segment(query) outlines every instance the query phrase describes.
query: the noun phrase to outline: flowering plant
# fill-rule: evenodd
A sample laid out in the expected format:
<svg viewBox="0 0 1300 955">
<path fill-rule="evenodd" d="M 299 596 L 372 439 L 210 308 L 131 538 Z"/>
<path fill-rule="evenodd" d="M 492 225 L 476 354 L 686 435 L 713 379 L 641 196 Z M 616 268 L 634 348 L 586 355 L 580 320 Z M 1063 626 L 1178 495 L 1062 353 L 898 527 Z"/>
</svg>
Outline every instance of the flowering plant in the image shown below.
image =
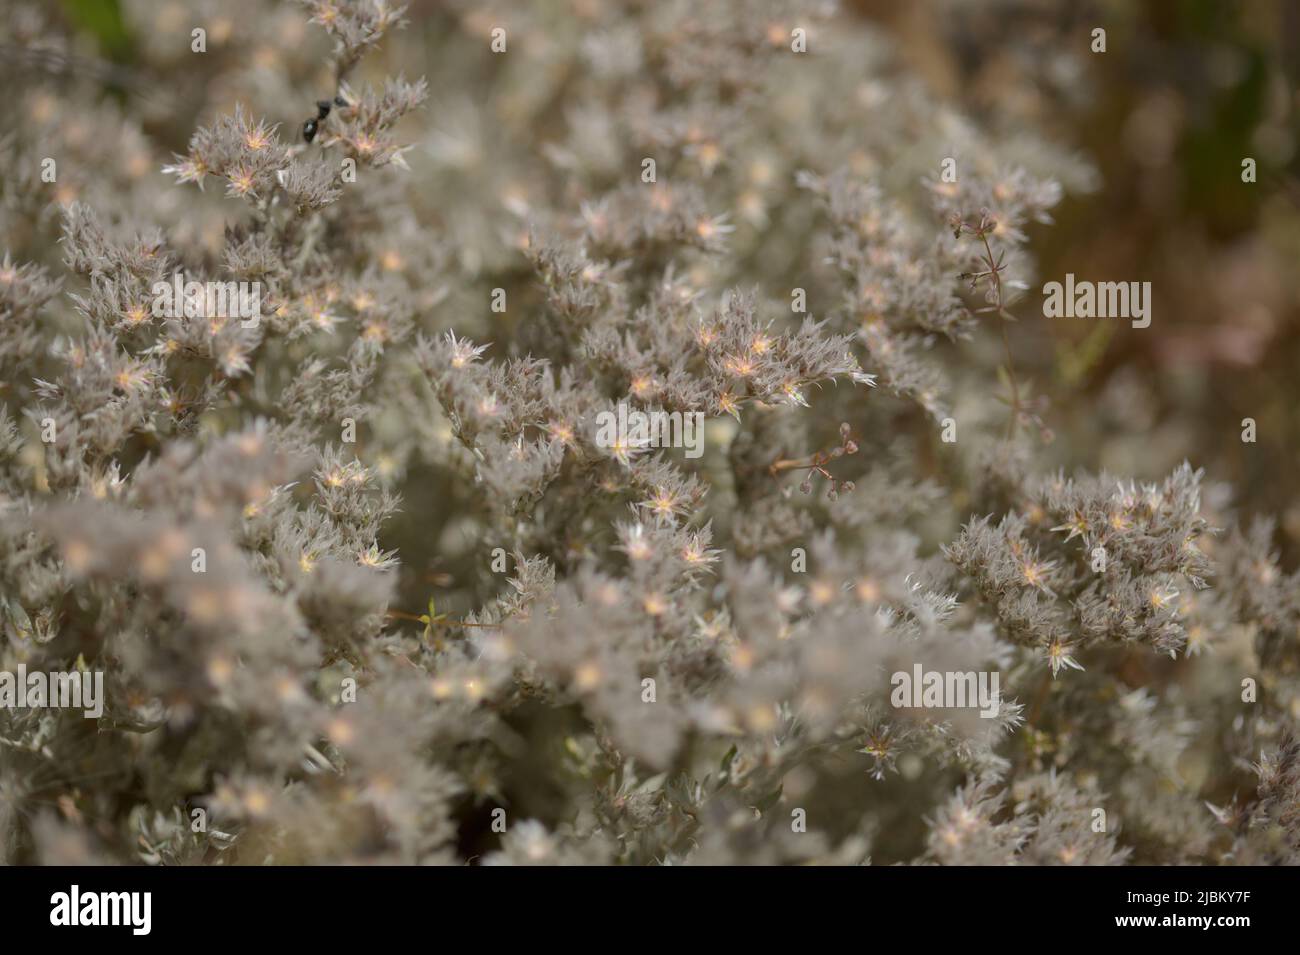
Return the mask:
<svg viewBox="0 0 1300 955">
<path fill-rule="evenodd" d="M 1163 475 L 1102 473 L 1086 433 L 1030 390 L 1055 386 L 1032 337 L 1035 248 L 1061 202 L 1097 188 L 1097 171 L 1056 137 L 928 91 L 871 22 L 826 3 L 735 3 L 417 4 L 422 20 L 387 0 L 124 2 L 117 9 L 132 58 L 87 54 L 82 29 L 46 4 L 19 2 L 5 30 L 25 82 L 0 104 L 0 148 L 0 668 L 102 673 L 102 713 L 0 705 L 0 860 L 25 862 L 264 863 L 850 863 L 1055 864 L 1293 862 L 1300 860 L 1299 589 L 1266 522 L 1242 525 L 1229 496 L 1188 463 Z M 599 425 L 630 418 L 680 423 L 632 438 Z M 399 71 L 417 58 L 434 75 L 410 82 Z M 215 307 L 211 287 L 231 285 L 230 308 Z M 890 681 L 917 674 L 900 706 Z"/>
</svg>

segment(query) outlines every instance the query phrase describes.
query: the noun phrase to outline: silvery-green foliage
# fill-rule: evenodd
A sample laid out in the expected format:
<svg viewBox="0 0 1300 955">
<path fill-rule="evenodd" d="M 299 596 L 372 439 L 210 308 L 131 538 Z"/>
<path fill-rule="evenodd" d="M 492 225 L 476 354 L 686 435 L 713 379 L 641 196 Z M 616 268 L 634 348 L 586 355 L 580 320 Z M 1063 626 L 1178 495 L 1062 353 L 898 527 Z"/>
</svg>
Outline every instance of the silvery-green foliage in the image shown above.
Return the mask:
<svg viewBox="0 0 1300 955">
<path fill-rule="evenodd" d="M 384 76 L 386 50 L 419 41 L 399 5 L 370 0 L 206 4 L 209 52 L 190 54 L 188 18 L 156 18 L 155 4 L 123 3 L 142 62 L 106 97 L 103 71 L 35 67 L 0 111 L 0 337 L 0 667 L 103 670 L 109 700 L 98 722 L 62 710 L 0 709 L 0 860 L 37 862 L 635 864 L 787 863 L 1056 864 L 1296 862 L 1298 580 L 1279 567 L 1267 522 L 1244 531 L 1189 464 L 1159 481 L 1043 471 L 1025 411 L 980 411 L 945 464 L 936 464 L 934 428 L 975 392 L 982 409 L 999 382 L 985 350 L 1035 271 L 1031 238 L 1065 194 L 1089 189 L 1092 170 L 1045 136 L 1008 137 L 929 95 L 876 31 L 823 2 L 491 4 L 457 0 L 434 14 L 428 80 Z M 966 706 L 898 707 L 890 675 L 914 669 L 1000 675 L 1002 704 L 991 719 Z M 705 416 L 704 454 L 602 443 L 596 421 L 619 408 Z M 259 282 L 261 320 L 154 312 L 154 286 L 179 272 L 198 282 Z M 44 4 L 19 3 L 12 30 L 66 47 L 69 32 Z M 982 225 L 1005 266 L 1000 288 L 968 278 L 982 266 L 968 223 Z M 331 109 L 307 143 L 300 123 L 326 93 Z M 1219 777 L 1233 780 L 1239 798 L 1206 806 Z M 956 183 L 935 171 L 949 154 L 964 156 Z M 58 182 L 40 182 L 40 158 L 59 156 Z M 1242 702 L 1243 676 L 1261 684 L 1259 702 Z M 805 30 L 813 53 L 792 49 L 792 30 Z M 506 27 L 507 52 L 488 47 L 495 27 Z"/>
</svg>

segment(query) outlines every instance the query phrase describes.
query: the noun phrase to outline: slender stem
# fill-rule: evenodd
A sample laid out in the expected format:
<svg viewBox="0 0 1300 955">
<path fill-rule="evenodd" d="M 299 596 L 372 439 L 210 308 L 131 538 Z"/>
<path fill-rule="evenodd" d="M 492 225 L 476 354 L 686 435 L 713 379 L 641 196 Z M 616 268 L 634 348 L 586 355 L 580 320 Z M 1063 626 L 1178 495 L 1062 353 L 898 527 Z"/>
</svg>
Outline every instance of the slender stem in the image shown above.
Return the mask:
<svg viewBox="0 0 1300 955">
<path fill-rule="evenodd" d="M 770 472 L 775 475 L 785 470 L 796 469 L 821 469 L 820 465 L 824 463 L 824 459 L 819 461 L 820 455 L 813 455 L 797 459 L 787 459 L 781 458 L 773 462 L 769 468 Z"/>
<path fill-rule="evenodd" d="M 449 627 L 469 627 L 494 629 L 499 628 L 499 624 L 476 623 L 467 621 L 463 621 L 440 619 L 428 619 L 427 617 L 390 609 L 386 614 L 389 618 L 407 620 L 427 624 L 432 626 Z"/>
<path fill-rule="evenodd" d="M 294 267 L 302 270 L 314 249 L 321 232 L 321 222 L 319 213 L 313 213 L 306 226 L 303 242 L 294 260 Z"/>
<path fill-rule="evenodd" d="M 1006 327 L 1008 319 L 1005 311 L 1000 274 L 1002 267 L 997 262 L 988 239 L 988 231 L 985 227 L 986 222 L 981 222 L 980 226 L 975 232 L 983 244 L 985 261 L 988 267 L 986 274 L 990 277 L 995 297 L 994 304 L 1001 326 L 1001 333 L 1011 394 L 1011 413 L 1007 429 L 1007 440 L 1011 439 L 1017 431 L 1021 412 L 1020 396 L 1009 339 Z"/>
<path fill-rule="evenodd" d="M 1001 331 L 1011 392 L 1012 403 L 1011 414 L 1008 424 L 1007 440 L 1013 437 L 1017 428 L 1020 414 L 1020 400 L 1018 386 L 1006 326 L 1006 318 L 1001 318 Z"/>
</svg>

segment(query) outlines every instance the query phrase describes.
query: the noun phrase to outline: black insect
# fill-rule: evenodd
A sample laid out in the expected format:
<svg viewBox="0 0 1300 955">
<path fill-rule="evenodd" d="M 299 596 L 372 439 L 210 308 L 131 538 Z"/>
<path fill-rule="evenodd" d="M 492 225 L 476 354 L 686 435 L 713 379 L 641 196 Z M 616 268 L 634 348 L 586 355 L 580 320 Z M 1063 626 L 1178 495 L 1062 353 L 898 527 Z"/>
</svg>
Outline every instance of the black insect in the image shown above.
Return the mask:
<svg viewBox="0 0 1300 955">
<path fill-rule="evenodd" d="M 333 100 L 319 100 L 316 105 L 318 112 L 316 117 L 307 119 L 303 125 L 303 136 L 305 141 L 310 144 L 314 139 L 321 125 L 328 116 L 333 106 L 343 107 L 348 105 L 346 100 L 337 94 Z"/>
</svg>

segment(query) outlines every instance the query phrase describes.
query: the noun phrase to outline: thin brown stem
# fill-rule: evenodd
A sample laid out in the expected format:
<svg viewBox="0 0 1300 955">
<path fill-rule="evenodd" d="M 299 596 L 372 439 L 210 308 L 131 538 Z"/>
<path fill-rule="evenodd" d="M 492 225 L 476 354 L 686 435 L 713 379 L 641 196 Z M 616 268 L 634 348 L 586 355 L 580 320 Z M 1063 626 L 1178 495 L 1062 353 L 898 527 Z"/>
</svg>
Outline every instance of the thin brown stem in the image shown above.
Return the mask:
<svg viewBox="0 0 1300 955">
<path fill-rule="evenodd" d="M 829 476 L 822 466 L 827 460 L 824 454 L 819 453 L 809 456 L 796 459 L 790 459 L 780 458 L 772 463 L 769 467 L 770 473 L 774 476 L 785 470 L 800 469 L 810 469 L 815 470 L 824 475 Z"/>
<path fill-rule="evenodd" d="M 1005 309 L 1001 279 L 1001 272 L 1005 266 L 999 263 L 992 249 L 988 236 L 996 224 L 984 212 L 977 227 L 959 221 L 958 231 L 965 231 L 976 236 L 982 244 L 985 270 L 968 276 L 975 287 L 982 278 L 987 278 L 991 284 L 993 309 L 1000 320 L 1005 363 L 1010 391 L 1010 416 L 1007 427 L 1006 440 L 1011 440 L 1016 434 L 1023 411 L 1019 386 L 1006 326 L 1010 318 Z"/>
</svg>

